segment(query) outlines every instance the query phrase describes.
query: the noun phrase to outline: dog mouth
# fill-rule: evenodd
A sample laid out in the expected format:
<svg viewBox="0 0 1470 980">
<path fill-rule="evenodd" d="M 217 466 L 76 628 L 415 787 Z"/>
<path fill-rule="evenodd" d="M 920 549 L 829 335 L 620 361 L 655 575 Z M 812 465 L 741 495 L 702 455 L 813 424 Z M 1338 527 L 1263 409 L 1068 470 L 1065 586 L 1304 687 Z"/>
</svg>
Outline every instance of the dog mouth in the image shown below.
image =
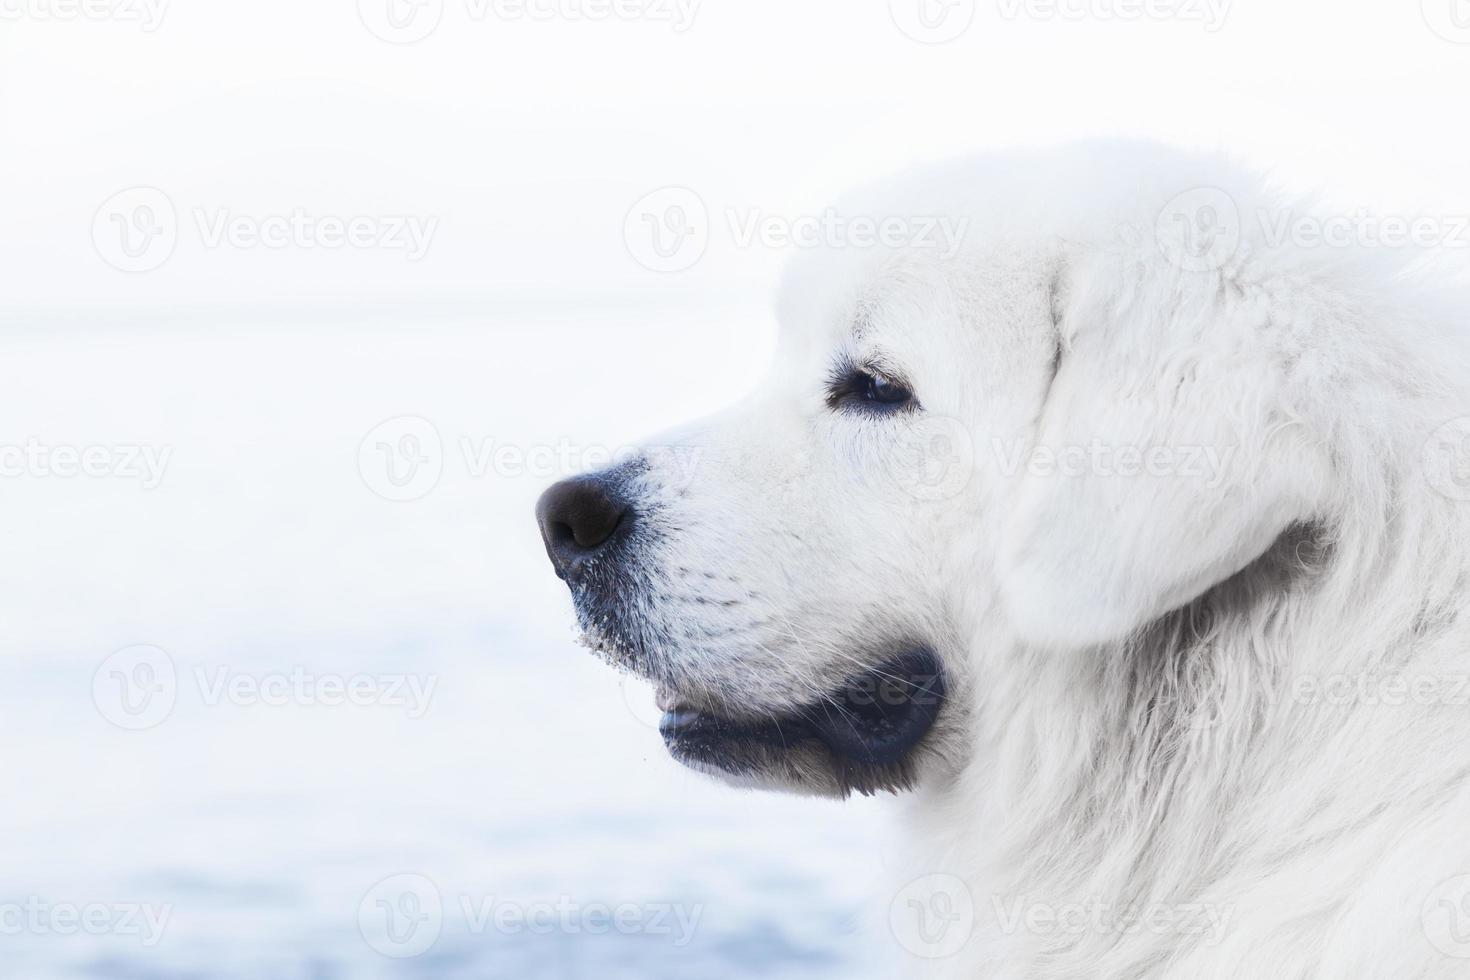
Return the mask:
<svg viewBox="0 0 1470 980">
<path fill-rule="evenodd" d="M 580 628 L 580 642 L 611 665 L 659 684 L 660 733 L 671 756 L 680 764 L 742 787 L 780 789 L 833 797 L 909 790 L 918 785 L 920 753 L 944 755 L 925 743 L 943 713 L 949 686 L 937 654 L 926 642 L 897 642 L 887 649 L 900 652 L 841 679 L 835 687 L 804 702 L 793 700 L 789 707 L 745 704 L 737 681 L 725 676 L 706 685 L 673 654 L 680 642 L 630 613 L 627 604 L 612 597 L 636 594 L 641 585 L 624 565 L 594 567 L 592 575 L 569 579 Z"/>
<path fill-rule="evenodd" d="M 945 678 L 935 653 L 921 648 L 896 656 L 875 668 L 849 676 L 834 692 L 788 711 L 762 717 L 745 717 L 704 706 L 696 707 L 666 689 L 659 689 L 658 704 L 664 712 L 659 729 L 672 756 L 696 768 L 711 768 L 733 776 L 747 776 L 779 757 L 816 753 L 826 754 L 828 766 L 842 777 L 843 784 L 855 788 L 907 782 L 897 775 L 935 724 L 946 697 Z"/>
</svg>

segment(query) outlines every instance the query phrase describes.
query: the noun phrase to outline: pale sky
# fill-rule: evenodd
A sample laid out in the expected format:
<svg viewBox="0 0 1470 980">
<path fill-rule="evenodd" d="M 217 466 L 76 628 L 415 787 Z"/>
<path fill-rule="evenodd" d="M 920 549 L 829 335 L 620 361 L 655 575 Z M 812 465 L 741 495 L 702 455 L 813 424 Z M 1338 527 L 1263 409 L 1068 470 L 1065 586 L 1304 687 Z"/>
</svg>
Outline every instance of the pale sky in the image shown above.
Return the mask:
<svg viewBox="0 0 1470 980">
<path fill-rule="evenodd" d="M 507 0 L 420 0 L 438 27 L 412 45 L 379 39 L 391 2 L 412 16 L 410 0 L 256 0 L 93 0 L 118 18 L 58 20 L 54 0 L 0 1 L 0 197 L 5 307 L 242 302 L 351 304 L 387 296 L 424 301 L 480 300 L 510 291 L 553 299 L 627 289 L 761 288 L 771 282 L 783 256 L 766 248 L 739 248 L 719 229 L 698 266 L 671 276 L 642 269 L 623 246 L 623 218 L 643 194 L 671 184 L 696 190 L 721 226 L 727 213 L 811 214 L 846 186 L 921 161 L 979 150 L 1100 135 L 1138 135 L 1235 152 L 1301 189 L 1320 188 L 1343 205 L 1470 212 L 1470 131 L 1463 125 L 1470 52 L 1449 0 L 1344 3 L 1333 0 L 1149 0 L 1168 16 L 1129 20 L 1126 0 L 955 0 L 971 26 L 948 44 L 919 44 L 898 26 L 923 0 L 622 0 L 643 19 L 580 17 L 576 0 L 532 0 L 535 19 Z M 298 212 L 308 217 L 432 220 L 427 251 L 415 261 L 402 249 L 211 246 L 210 229 L 243 214 L 248 221 Z M 163 190 L 178 212 L 178 245 L 163 267 L 129 275 L 102 262 L 91 240 L 96 210 L 117 192 L 140 185 Z"/>
</svg>

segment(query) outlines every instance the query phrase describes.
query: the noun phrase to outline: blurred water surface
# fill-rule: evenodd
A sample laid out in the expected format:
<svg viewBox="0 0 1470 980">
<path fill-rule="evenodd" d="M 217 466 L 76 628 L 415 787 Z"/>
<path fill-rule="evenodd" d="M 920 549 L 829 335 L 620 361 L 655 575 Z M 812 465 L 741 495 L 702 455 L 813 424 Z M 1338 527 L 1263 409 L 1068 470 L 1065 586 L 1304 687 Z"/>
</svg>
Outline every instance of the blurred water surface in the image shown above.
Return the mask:
<svg viewBox="0 0 1470 980">
<path fill-rule="evenodd" d="M 885 976 L 879 940 L 861 916 L 880 896 L 887 801 L 837 804 L 731 791 L 683 771 L 664 756 L 648 689 L 605 668 L 573 643 L 565 591 L 548 571 L 529 512 L 538 491 L 565 469 L 737 397 L 765 367 L 772 329 L 761 310 L 541 308 L 446 311 L 410 324 L 400 310 L 336 316 L 168 314 L 5 324 L 0 446 L 104 448 L 113 462 L 105 475 L 61 475 L 34 461 L 0 479 L 0 576 L 3 766 L 10 799 L 0 818 L 0 950 L 6 976 L 140 978 L 794 978 Z M 430 486 L 384 480 L 401 436 L 427 420 L 439 445 L 415 445 L 440 471 Z M 167 460 L 152 476 L 124 459 Z"/>
</svg>

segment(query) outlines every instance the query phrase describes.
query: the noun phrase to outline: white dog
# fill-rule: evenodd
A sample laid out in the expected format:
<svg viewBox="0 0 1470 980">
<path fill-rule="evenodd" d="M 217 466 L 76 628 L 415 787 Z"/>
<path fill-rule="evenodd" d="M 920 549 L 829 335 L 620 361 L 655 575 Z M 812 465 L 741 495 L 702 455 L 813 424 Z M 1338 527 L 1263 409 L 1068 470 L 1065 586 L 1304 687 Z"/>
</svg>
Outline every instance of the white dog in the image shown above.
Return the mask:
<svg viewBox="0 0 1470 980">
<path fill-rule="evenodd" d="M 680 761 L 738 784 L 825 794 L 913 789 L 916 838 L 923 846 L 894 926 L 915 962 L 949 978 L 1297 978 L 1403 980 L 1470 976 L 1470 420 L 1470 354 L 1466 294 L 1412 276 L 1413 252 L 1372 246 L 1424 235 L 1424 223 L 1326 220 L 1266 195 L 1258 180 L 1217 159 L 1114 144 L 965 162 L 874 187 L 837 210 L 880 241 L 834 241 L 797 262 L 780 299 L 784 336 L 774 375 L 746 404 L 659 441 L 634 463 L 554 486 L 537 508 L 548 549 L 596 649 L 659 683 L 666 743 Z M 692 478 L 672 465 L 668 449 L 699 453 Z M 936 241 L 935 228 L 964 229 L 958 241 Z"/>
</svg>

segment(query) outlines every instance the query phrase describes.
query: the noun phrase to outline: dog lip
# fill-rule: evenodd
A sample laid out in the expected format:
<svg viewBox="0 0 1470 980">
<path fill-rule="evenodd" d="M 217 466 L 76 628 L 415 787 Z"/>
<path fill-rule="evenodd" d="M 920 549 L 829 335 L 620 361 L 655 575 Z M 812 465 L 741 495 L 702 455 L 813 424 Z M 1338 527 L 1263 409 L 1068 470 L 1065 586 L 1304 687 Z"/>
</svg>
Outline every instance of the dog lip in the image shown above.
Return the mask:
<svg viewBox="0 0 1470 980">
<path fill-rule="evenodd" d="M 698 725 L 702 717 L 700 713 L 691 709 L 677 709 L 671 708 L 665 710 L 660 722 L 660 731 L 666 735 L 675 734 L 693 729 Z"/>
<path fill-rule="evenodd" d="M 720 717 L 688 707 L 680 706 L 673 709 L 665 710 L 659 725 L 660 732 L 666 739 L 693 736 L 702 734 L 707 735 L 734 736 L 738 735 L 751 736 L 755 734 L 754 730 Z"/>
<path fill-rule="evenodd" d="M 849 763 L 868 766 L 881 766 L 899 763 L 913 751 L 933 727 L 947 694 L 945 678 L 936 654 L 922 646 L 898 656 L 868 672 L 849 678 L 840 696 L 830 698 L 806 709 L 802 716 L 833 755 Z"/>
<path fill-rule="evenodd" d="M 744 742 L 769 742 L 783 745 L 815 735 L 803 718 L 795 717 L 781 720 L 743 721 L 683 705 L 679 705 L 663 714 L 658 728 L 671 750 L 679 754 L 681 750 L 692 750 L 695 755 L 718 756 L 718 746 Z"/>
<path fill-rule="evenodd" d="M 946 693 L 944 677 L 936 656 L 926 648 L 918 648 L 892 659 L 867 672 L 849 677 L 837 693 L 808 705 L 796 707 L 778 719 L 742 720 L 692 706 L 661 687 L 656 698 L 664 713 L 658 728 L 675 757 L 688 756 L 719 766 L 731 750 L 744 743 L 766 743 L 788 748 L 799 742 L 819 742 L 842 764 L 860 767 L 880 767 L 901 763 L 929 733 L 941 709 Z"/>
</svg>

